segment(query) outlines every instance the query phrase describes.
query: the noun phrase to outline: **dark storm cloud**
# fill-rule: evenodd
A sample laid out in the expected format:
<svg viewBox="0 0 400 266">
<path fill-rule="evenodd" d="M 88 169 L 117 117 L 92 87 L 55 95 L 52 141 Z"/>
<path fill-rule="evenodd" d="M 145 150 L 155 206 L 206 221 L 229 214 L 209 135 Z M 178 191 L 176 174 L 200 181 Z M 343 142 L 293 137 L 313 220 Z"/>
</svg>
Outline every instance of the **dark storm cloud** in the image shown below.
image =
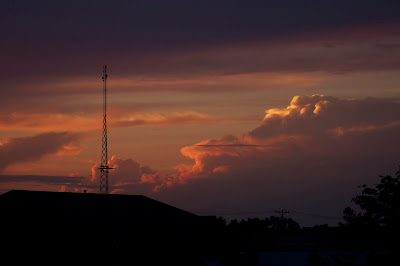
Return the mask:
<svg viewBox="0 0 400 266">
<path fill-rule="evenodd" d="M 204 38 L 226 40 L 227 37 L 240 37 L 265 38 L 265 34 L 281 34 L 328 27 L 340 27 L 360 23 L 367 23 L 400 18 L 396 8 L 400 7 L 398 1 L 363 1 L 331 1 L 327 0 L 299 1 L 245 1 L 233 0 L 213 1 L 209 0 L 195 1 L 164 1 L 160 0 L 144 1 L 71 1 L 64 2 L 56 1 L 29 1 L 7 1 L 2 15 L 8 27 L 7 33 L 13 33 L 17 36 L 23 34 L 34 37 L 39 36 L 45 39 L 49 40 L 56 36 L 62 40 L 73 36 L 94 41 L 109 43 L 115 38 L 138 41 L 145 48 L 143 44 L 154 39 L 160 38 L 168 44 L 185 40 L 193 42 L 200 41 Z M 157 47 L 165 44 L 150 42 Z M 136 40 L 136 35 L 141 38 Z"/>
<path fill-rule="evenodd" d="M 45 155 L 61 152 L 65 146 L 75 142 L 80 138 L 80 134 L 76 133 L 62 132 L 49 132 L 27 137 L 12 138 L 5 140 L 1 140 L 0 147 L 0 172 L 10 165 L 20 163 L 40 160 Z"/>
<path fill-rule="evenodd" d="M 187 67 L 187 62 L 175 61 L 172 68 L 168 62 L 177 55 L 229 45 L 262 42 L 272 43 L 287 38 L 300 38 L 299 35 L 314 32 L 318 33 L 393 21 L 399 18 L 398 11 L 400 5 L 398 1 L 290 1 L 137 1 L 10 1 L 3 1 L 1 15 L 2 42 L 0 48 L 8 53 L 3 55 L 0 77 L 5 79 L 23 76 L 35 81 L 35 75 L 44 75 L 48 77 L 97 74 L 97 67 L 105 62 L 117 62 L 128 60 L 115 68 L 119 74 L 158 72 L 166 73 Z M 188 68 L 192 71 L 207 69 L 207 62 L 196 62 L 196 66 Z"/>
</svg>

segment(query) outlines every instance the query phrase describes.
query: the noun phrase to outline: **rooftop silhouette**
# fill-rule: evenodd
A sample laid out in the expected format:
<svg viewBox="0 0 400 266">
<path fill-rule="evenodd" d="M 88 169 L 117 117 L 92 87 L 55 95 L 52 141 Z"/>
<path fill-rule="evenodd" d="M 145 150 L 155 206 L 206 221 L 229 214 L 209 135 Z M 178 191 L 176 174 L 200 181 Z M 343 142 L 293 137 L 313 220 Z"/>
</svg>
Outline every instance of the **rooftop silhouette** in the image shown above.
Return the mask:
<svg viewBox="0 0 400 266">
<path fill-rule="evenodd" d="M 8 244 L 4 253 L 17 263 L 49 262 L 62 258 L 66 264 L 79 260 L 86 263 L 108 264 L 117 261 L 117 265 L 127 261 L 152 265 L 162 261 L 173 261 L 179 265 L 182 259 L 182 265 L 190 259 L 192 265 L 196 265 L 196 261 L 200 261 L 203 250 L 199 247 L 203 240 L 205 223 L 207 219 L 141 195 L 126 195 L 56 192 L 13 190 L 0 195 L 0 207 L 2 211 L 1 228 L 5 229 L 3 241 Z M 16 252 L 20 254 L 30 254 L 27 256 L 13 256 Z"/>
</svg>

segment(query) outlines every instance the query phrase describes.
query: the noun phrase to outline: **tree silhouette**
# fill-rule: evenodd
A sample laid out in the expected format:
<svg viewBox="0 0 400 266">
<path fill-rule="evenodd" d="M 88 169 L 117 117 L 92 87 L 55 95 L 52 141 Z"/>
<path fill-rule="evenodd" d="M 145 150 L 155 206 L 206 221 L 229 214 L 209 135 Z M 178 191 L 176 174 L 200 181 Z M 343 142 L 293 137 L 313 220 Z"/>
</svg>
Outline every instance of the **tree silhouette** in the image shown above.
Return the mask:
<svg viewBox="0 0 400 266">
<path fill-rule="evenodd" d="M 365 184 L 361 186 L 362 190 L 361 194 L 356 196 L 352 200 L 355 204 L 359 206 L 362 212 L 358 213 L 350 207 L 345 208 L 343 217 L 347 225 L 355 225 L 365 227 L 372 229 L 383 229 L 390 232 L 398 231 L 400 219 L 400 169 L 394 177 L 388 175 L 384 176 L 380 176 L 380 182 L 373 187 L 370 187 Z"/>
</svg>

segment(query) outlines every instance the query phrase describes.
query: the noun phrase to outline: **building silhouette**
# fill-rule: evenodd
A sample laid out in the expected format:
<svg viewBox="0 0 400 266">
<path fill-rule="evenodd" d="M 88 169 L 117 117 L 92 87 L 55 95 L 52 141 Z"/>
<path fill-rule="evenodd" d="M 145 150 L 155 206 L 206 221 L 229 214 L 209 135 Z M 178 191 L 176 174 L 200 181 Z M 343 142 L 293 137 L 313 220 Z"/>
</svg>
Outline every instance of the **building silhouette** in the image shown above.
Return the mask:
<svg viewBox="0 0 400 266">
<path fill-rule="evenodd" d="M 201 217 L 144 196 L 129 195 L 54 192 L 12 190 L 0 196 L 1 222 L 3 253 L 1 260 L 14 262 L 11 264 L 38 263 L 65 264 L 110 265 L 204 265 L 207 258 L 213 254 L 212 226 L 214 219 L 210 217 Z"/>
</svg>

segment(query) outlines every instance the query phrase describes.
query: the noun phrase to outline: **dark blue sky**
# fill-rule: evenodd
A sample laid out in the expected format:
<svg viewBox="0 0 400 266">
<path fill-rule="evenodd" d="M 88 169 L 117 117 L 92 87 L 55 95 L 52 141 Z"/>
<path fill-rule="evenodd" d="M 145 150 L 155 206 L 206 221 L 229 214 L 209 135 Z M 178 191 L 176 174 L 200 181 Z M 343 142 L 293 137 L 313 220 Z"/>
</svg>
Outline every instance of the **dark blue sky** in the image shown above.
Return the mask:
<svg viewBox="0 0 400 266">
<path fill-rule="evenodd" d="M 180 53 L 187 51 L 205 50 L 211 47 L 220 47 L 260 42 L 264 44 L 305 39 L 309 39 L 312 35 L 392 22 L 399 19 L 400 1 L 330 1 L 326 0 L 306 1 L 153 1 L 2 1 L 0 17 L 2 37 L 0 46 L 3 52 L 1 67 L 1 76 L 6 77 L 14 74 L 13 65 L 16 61 L 20 64 L 32 66 L 37 61 L 48 61 L 51 67 L 42 71 L 73 73 L 82 73 L 82 67 L 87 67 L 88 61 L 110 59 L 122 56 L 126 53 L 133 54 L 137 57 L 164 54 Z M 71 67 L 77 57 L 82 60 L 80 66 Z M 55 61 L 65 66 L 55 66 Z M 40 72 L 40 68 L 31 71 Z"/>
</svg>

